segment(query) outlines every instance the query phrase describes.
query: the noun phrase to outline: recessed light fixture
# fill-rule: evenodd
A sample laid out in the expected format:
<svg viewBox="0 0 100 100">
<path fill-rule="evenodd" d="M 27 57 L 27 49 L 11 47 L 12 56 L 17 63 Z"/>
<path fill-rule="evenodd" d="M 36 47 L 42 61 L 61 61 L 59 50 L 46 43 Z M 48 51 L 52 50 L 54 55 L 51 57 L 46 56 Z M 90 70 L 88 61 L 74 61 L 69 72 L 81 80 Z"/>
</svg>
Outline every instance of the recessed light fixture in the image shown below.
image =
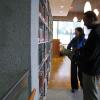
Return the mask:
<svg viewBox="0 0 100 100">
<path fill-rule="evenodd" d="M 96 14 L 97 17 L 99 14 L 99 10 L 98 9 L 94 9 L 94 13 Z"/>
<path fill-rule="evenodd" d="M 84 6 L 84 12 L 91 11 L 92 9 L 91 5 L 89 1 L 86 1 L 85 5 Z"/>
<path fill-rule="evenodd" d="M 62 4 L 60 7 L 61 9 L 65 7 L 63 6 Z"/>
<path fill-rule="evenodd" d="M 77 22 L 78 20 L 79 19 L 75 16 L 73 19 L 73 22 Z"/>
<path fill-rule="evenodd" d="M 61 13 L 63 13 L 62 9 L 60 12 Z"/>
<path fill-rule="evenodd" d="M 81 26 L 83 29 L 84 25 L 84 22 L 82 18 L 81 22 Z"/>
</svg>

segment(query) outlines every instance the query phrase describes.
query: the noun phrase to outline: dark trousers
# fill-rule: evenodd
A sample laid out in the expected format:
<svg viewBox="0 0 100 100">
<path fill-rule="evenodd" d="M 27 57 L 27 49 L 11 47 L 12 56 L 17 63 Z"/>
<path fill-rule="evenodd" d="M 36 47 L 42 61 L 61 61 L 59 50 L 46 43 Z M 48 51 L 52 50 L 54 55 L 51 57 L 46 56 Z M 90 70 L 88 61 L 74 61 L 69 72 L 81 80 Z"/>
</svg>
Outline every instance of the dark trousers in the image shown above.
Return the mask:
<svg viewBox="0 0 100 100">
<path fill-rule="evenodd" d="M 99 95 L 98 81 L 100 81 L 96 78 L 98 77 L 94 75 L 95 76 L 88 75 L 84 73 L 82 74 L 83 76 L 83 100 L 100 100 Z"/>
<path fill-rule="evenodd" d="M 83 88 L 83 83 L 82 78 L 83 80 L 82 75 L 83 75 L 81 70 L 80 67 L 81 67 L 78 63 L 78 76 L 80 83 L 81 88 Z"/>
<path fill-rule="evenodd" d="M 79 87 L 78 83 L 78 79 L 79 79 L 81 87 L 83 86 L 82 83 L 82 73 L 80 69 L 80 67 L 78 63 L 79 62 L 77 62 L 75 57 L 73 57 L 71 61 L 71 88 L 74 89 L 78 89 Z"/>
</svg>

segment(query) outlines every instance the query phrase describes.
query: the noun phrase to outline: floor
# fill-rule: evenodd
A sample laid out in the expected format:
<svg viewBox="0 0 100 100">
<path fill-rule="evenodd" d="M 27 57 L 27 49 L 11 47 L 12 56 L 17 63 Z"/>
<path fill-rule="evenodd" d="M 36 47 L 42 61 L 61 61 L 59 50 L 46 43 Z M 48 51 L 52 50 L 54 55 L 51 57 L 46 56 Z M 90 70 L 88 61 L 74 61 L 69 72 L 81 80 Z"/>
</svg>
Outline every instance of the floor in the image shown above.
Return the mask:
<svg viewBox="0 0 100 100">
<path fill-rule="evenodd" d="M 52 66 L 50 75 L 49 88 L 50 89 L 66 89 L 70 88 L 70 61 L 68 57 L 56 57 L 52 59 Z"/>
<path fill-rule="evenodd" d="M 70 61 L 68 57 L 67 56 L 65 57 L 56 57 L 52 59 L 52 66 L 51 70 L 49 83 L 48 86 L 47 99 L 45 100 L 83 100 L 83 95 L 81 87 L 77 92 L 73 93 L 71 93 L 70 88 L 71 90 L 70 81 Z"/>
<path fill-rule="evenodd" d="M 45 100 L 83 100 L 83 97 L 82 90 L 78 90 L 77 92 L 73 93 L 69 92 L 71 91 L 67 89 L 68 90 L 64 89 L 49 89 L 47 95 L 47 99 Z"/>
</svg>

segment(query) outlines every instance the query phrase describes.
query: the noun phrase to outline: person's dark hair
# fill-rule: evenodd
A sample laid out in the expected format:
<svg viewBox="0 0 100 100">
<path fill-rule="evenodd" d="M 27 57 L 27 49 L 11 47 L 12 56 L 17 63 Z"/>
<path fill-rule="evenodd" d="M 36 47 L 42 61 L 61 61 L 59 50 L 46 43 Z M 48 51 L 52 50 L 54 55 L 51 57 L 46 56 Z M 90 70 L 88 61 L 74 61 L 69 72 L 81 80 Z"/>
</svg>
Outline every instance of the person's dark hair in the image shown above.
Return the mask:
<svg viewBox="0 0 100 100">
<path fill-rule="evenodd" d="M 88 11 L 84 13 L 85 16 L 93 21 L 97 21 L 97 17 L 95 13 L 92 11 Z"/>
<path fill-rule="evenodd" d="M 84 35 L 84 31 L 81 27 L 78 27 L 74 29 L 78 31 L 79 31 L 79 36 L 84 36 L 85 34 Z"/>
</svg>

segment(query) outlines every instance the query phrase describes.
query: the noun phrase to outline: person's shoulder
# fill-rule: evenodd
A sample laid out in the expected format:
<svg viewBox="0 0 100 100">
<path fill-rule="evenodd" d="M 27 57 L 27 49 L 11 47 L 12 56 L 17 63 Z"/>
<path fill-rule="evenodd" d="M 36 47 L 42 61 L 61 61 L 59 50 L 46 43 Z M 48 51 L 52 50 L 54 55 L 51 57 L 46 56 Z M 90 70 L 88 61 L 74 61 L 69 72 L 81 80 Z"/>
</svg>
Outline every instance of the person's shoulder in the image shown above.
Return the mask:
<svg viewBox="0 0 100 100">
<path fill-rule="evenodd" d="M 93 26 L 93 29 L 97 30 L 100 29 L 100 21 L 96 21 Z"/>
<path fill-rule="evenodd" d="M 98 24 L 95 24 L 95 26 L 93 30 L 98 38 L 100 39 L 100 23 L 96 23 Z"/>
<path fill-rule="evenodd" d="M 97 23 L 96 30 L 100 32 L 100 22 L 98 25 Z"/>
<path fill-rule="evenodd" d="M 100 37 L 100 21 L 96 21 L 93 25 L 92 30 L 91 32 L 95 32 L 97 35 L 98 36 Z"/>
<path fill-rule="evenodd" d="M 73 37 L 71 41 L 77 40 L 76 39 L 76 37 Z"/>
<path fill-rule="evenodd" d="M 99 35 L 100 37 L 100 24 L 99 22 L 96 26 L 95 30 L 98 36 Z"/>
</svg>

